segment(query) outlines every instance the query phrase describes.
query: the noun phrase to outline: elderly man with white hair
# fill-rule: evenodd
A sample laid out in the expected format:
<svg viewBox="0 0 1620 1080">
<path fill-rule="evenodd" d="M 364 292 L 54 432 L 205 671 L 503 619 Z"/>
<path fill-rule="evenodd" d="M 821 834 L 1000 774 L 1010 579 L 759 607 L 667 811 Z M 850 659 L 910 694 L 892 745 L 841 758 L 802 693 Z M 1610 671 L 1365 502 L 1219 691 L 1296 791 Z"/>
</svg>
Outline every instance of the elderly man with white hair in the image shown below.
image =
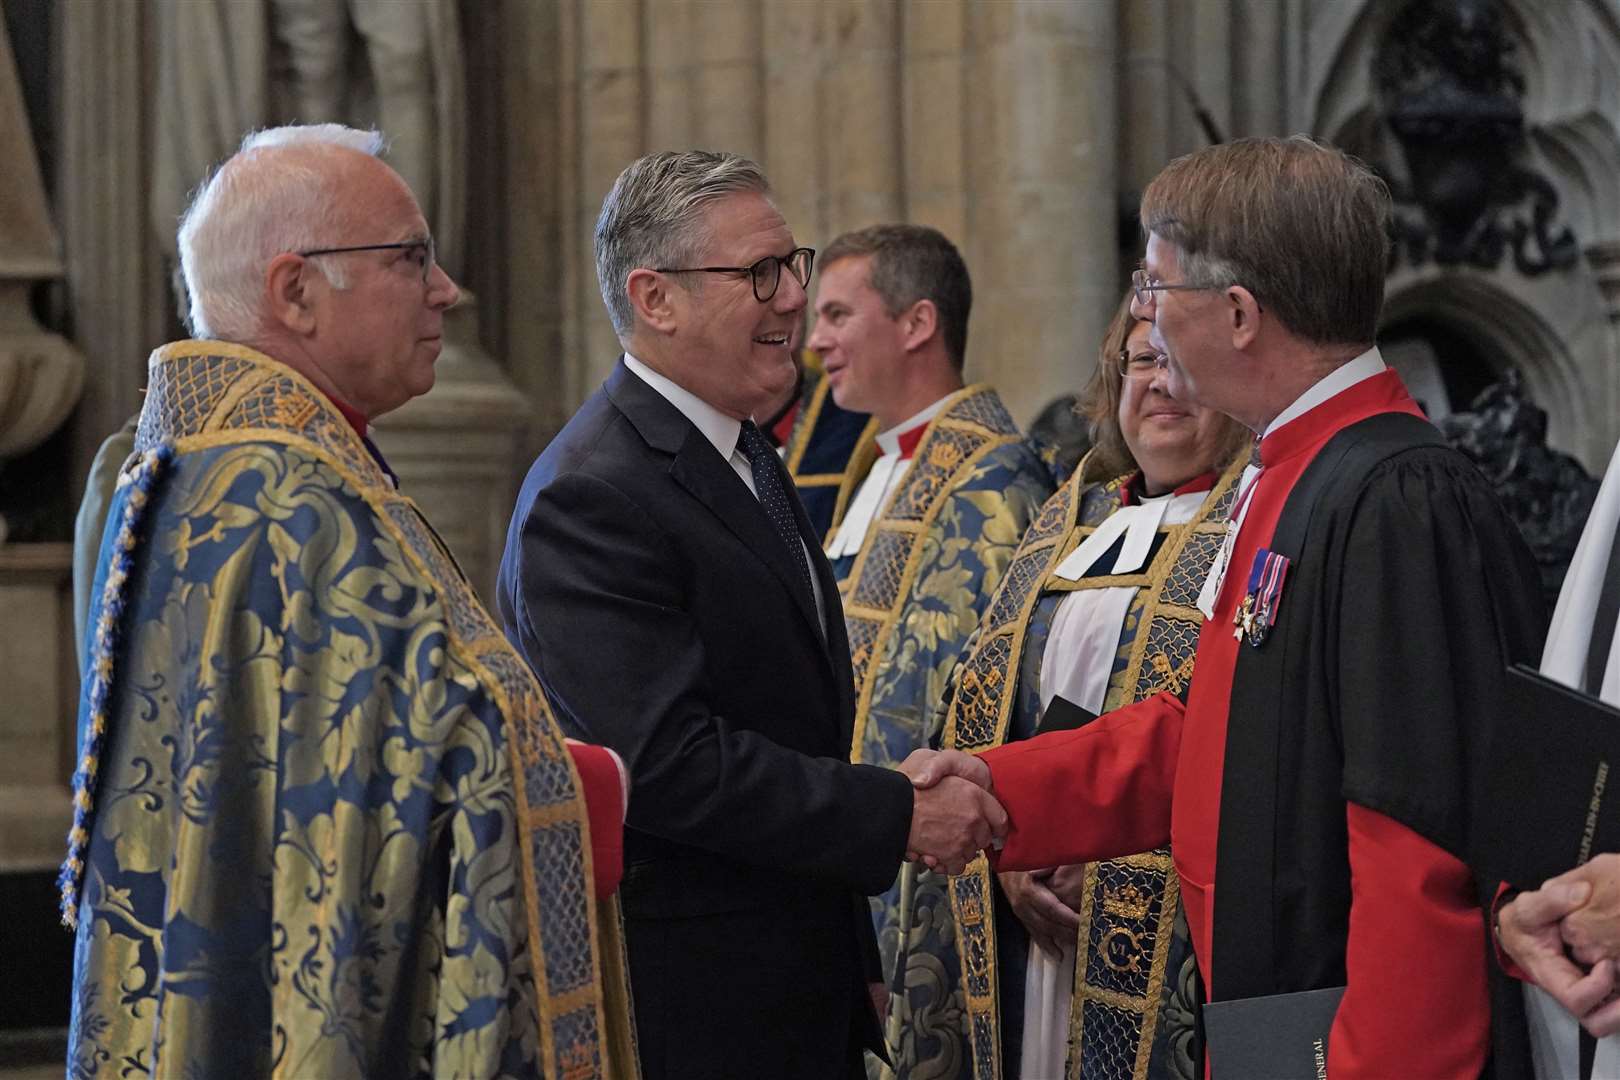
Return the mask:
<svg viewBox="0 0 1620 1080">
<path fill-rule="evenodd" d="M 68 1071 L 200 1076 L 634 1076 L 618 925 L 606 898 L 619 877 L 623 783 L 608 751 L 565 742 L 532 675 L 495 627 L 446 550 L 366 436 L 369 420 L 432 388 L 445 311 L 457 298 L 411 190 L 380 158 L 379 134 L 329 125 L 258 132 L 201 187 L 181 223 L 179 243 L 196 339 L 156 350 L 132 454 L 118 474 L 91 592 L 72 832 L 61 879 L 63 920 L 77 932 Z"/>
</svg>

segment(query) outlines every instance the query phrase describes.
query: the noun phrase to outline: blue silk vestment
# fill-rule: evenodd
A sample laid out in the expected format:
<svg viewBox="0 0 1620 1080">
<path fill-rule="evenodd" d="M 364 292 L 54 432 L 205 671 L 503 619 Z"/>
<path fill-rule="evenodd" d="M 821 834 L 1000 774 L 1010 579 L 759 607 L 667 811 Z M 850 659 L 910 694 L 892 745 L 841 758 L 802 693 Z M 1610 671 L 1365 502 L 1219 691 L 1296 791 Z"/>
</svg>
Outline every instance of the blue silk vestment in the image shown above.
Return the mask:
<svg viewBox="0 0 1620 1080">
<path fill-rule="evenodd" d="M 1137 589 L 1124 620 L 1108 683 L 1104 712 L 1166 690 L 1183 694 L 1193 672 L 1193 656 L 1203 618 L 1194 603 L 1221 542 L 1243 462 L 1238 460 L 1216 482 L 1196 515 L 1185 524 L 1162 526 L 1151 557 L 1139 573 L 1087 575 L 1074 582 L 1054 575 L 1053 570 L 1123 503 L 1130 475 L 1098 483 L 1086 477 L 1085 463 L 1044 506 L 1026 535 L 952 678 L 942 711 L 944 745 L 974 752 L 1032 736 L 1040 719 L 1041 665 L 1058 606 L 1071 590 L 1128 586 Z M 1169 853 L 1163 850 L 1088 865 L 1081 907 L 1065 1076 L 1107 1080 L 1189 1080 L 1201 1074 L 1202 1052 L 1196 1036 L 1197 972 Z M 961 977 L 971 1023 L 974 1080 L 999 1080 L 1018 1075 L 1028 937 L 980 856 L 952 884 L 951 900 L 968 960 Z M 1096 560 L 1098 569 L 1114 563 L 1110 553 Z"/>
<path fill-rule="evenodd" d="M 297 373 L 252 350 L 219 342 L 182 342 L 154 352 L 135 448 L 113 500 L 92 598 L 73 835 L 63 877 L 63 919 L 77 928 L 68 1069 L 70 1076 L 302 1077 L 541 1076 L 557 1080 L 636 1076 L 616 911 L 593 898 L 587 816 L 578 776 L 534 677 L 493 624 L 438 538 L 337 409 Z"/>
<path fill-rule="evenodd" d="M 930 424 L 894 492 L 872 523 L 858 555 L 835 561 L 849 635 L 858 698 L 851 761 L 893 767 L 918 748 L 937 744 L 936 712 L 954 664 L 1007 567 L 1023 533 L 1052 489 L 1051 476 L 991 388 L 979 385 L 957 392 Z M 892 994 L 886 1035 L 898 1077 L 951 1077 L 967 1072 L 967 1035 L 953 925 L 944 877 L 909 865 L 873 907 L 884 971 Z M 854 454 L 869 465 L 874 455 L 864 442 Z"/>
</svg>

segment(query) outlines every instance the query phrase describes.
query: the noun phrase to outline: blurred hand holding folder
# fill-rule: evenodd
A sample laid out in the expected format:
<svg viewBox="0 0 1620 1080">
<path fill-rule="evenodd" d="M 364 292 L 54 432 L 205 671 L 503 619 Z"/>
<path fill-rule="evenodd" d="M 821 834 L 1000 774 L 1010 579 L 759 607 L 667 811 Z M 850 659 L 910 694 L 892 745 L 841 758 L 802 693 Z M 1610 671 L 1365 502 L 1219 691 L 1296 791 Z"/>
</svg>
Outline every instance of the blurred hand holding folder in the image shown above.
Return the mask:
<svg viewBox="0 0 1620 1080">
<path fill-rule="evenodd" d="M 1546 677 L 1522 664 L 1509 668 L 1502 707 L 1491 726 L 1473 814 L 1471 865 L 1483 876 L 1531 889 L 1603 852 L 1620 851 L 1620 802 L 1612 797 L 1611 784 L 1620 786 L 1620 777 L 1610 773 L 1620 761 L 1620 709 Z"/>
</svg>

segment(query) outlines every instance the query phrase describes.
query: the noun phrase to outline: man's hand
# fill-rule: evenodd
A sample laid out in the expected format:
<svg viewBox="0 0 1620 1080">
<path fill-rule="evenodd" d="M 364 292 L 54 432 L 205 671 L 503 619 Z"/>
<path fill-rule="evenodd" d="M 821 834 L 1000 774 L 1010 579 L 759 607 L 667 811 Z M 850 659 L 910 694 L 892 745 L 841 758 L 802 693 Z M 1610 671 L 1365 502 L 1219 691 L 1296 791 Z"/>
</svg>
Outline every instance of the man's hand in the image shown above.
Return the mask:
<svg viewBox="0 0 1620 1080">
<path fill-rule="evenodd" d="M 1560 930 L 1564 941 L 1580 964 L 1592 965 L 1605 958 L 1620 959 L 1620 854 L 1597 855 L 1584 864 L 1549 881 L 1547 885 L 1585 882 L 1591 890 L 1586 902 L 1563 919 Z"/>
<path fill-rule="evenodd" d="M 897 769 L 908 776 L 916 788 L 929 788 L 947 776 L 956 776 L 969 780 L 988 792 L 992 790 L 990 769 L 982 759 L 958 750 L 938 750 L 920 749 L 911 753 Z"/>
<path fill-rule="evenodd" d="M 1060 959 L 1065 948 L 1075 946 L 1079 922 L 1078 910 L 1084 883 L 1084 863 L 1073 866 L 1030 872 L 1009 871 L 998 875 L 1002 888 L 1015 912 L 1037 946 L 1054 959 Z"/>
<path fill-rule="evenodd" d="M 914 787 L 914 808 L 907 843 L 907 857 L 921 858 L 931 869 L 952 875 L 959 874 L 978 852 L 1006 835 L 1007 816 L 1000 804 L 982 788 L 956 775 L 947 775 L 927 787 Z"/>
<path fill-rule="evenodd" d="M 1593 1035 L 1601 1036 L 1620 1029 L 1620 1001 L 1608 1000 L 1616 985 L 1614 961 L 1602 959 L 1585 974 L 1566 956 L 1559 922 L 1589 900 L 1591 884 L 1564 876 L 1547 881 L 1540 890 L 1522 893 L 1500 908 L 1498 915 L 1499 939 L 1503 949 L 1529 977 L 1583 1024 Z"/>
</svg>

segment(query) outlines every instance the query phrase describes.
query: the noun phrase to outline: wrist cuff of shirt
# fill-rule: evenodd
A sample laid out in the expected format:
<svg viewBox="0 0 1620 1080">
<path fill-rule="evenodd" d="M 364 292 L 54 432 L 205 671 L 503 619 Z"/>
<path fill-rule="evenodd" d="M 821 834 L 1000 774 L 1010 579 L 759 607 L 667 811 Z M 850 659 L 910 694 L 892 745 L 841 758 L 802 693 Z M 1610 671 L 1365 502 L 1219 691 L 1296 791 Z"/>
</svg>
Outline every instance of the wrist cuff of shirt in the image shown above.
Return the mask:
<svg viewBox="0 0 1620 1080">
<path fill-rule="evenodd" d="M 1497 963 L 1501 970 L 1510 977 L 1522 981 L 1529 981 L 1528 976 L 1505 951 L 1502 946 L 1501 935 L 1501 908 L 1514 899 L 1521 890 L 1507 883 L 1502 883 L 1491 906 L 1490 913 L 1492 948 Z"/>
</svg>

